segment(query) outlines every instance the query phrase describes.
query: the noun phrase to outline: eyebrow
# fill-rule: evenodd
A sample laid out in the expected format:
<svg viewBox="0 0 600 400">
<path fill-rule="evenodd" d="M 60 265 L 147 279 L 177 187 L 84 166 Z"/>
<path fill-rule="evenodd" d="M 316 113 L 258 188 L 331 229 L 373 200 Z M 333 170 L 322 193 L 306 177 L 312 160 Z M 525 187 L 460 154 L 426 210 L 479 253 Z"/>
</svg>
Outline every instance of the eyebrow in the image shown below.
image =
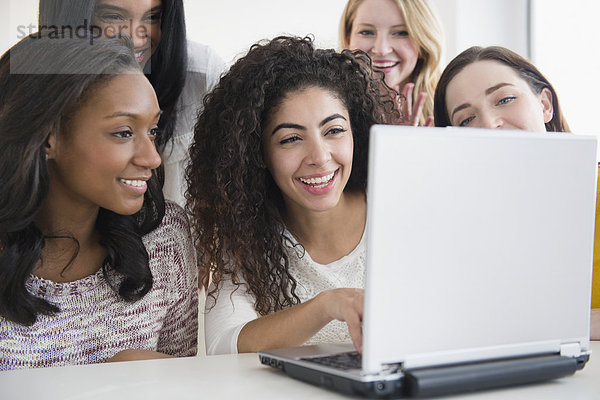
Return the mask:
<svg viewBox="0 0 600 400">
<path fill-rule="evenodd" d="M 515 86 L 509 83 L 502 82 L 502 83 L 497 84 L 485 90 L 485 95 L 488 96 L 499 89 L 506 86 Z M 451 120 L 457 112 L 462 110 L 471 106 L 471 104 L 469 103 L 465 103 L 461 105 L 456 107 L 453 111 L 450 117 Z"/>
<path fill-rule="evenodd" d="M 295 129 L 299 130 L 306 131 L 306 127 L 303 126 L 298 124 L 290 123 L 283 123 L 276 126 L 270 135 L 274 135 L 278 130 L 287 128 L 290 129 Z M 320 122 L 319 127 L 322 127 L 329 122 L 336 119 L 343 119 L 344 121 L 348 121 L 345 117 L 340 114 L 335 113 L 329 116 L 324 119 Z"/>
<path fill-rule="evenodd" d="M 123 112 L 115 112 L 115 113 L 104 117 L 104 119 L 111 119 L 115 118 L 124 117 L 136 120 L 141 118 L 138 114 Z M 159 117 L 164 113 L 161 109 L 156 115 L 155 118 Z"/>
<path fill-rule="evenodd" d="M 485 92 L 486 95 L 490 95 L 491 94 L 497 90 L 503 87 L 508 86 L 513 86 L 512 84 L 508 83 L 502 82 L 487 89 Z"/>
<path fill-rule="evenodd" d="M 126 13 L 129 11 L 125 9 L 120 7 L 108 4 L 100 4 L 95 8 L 94 12 L 110 10 L 119 12 Z M 162 5 L 160 5 L 152 8 L 148 11 L 144 13 L 144 14 L 162 10 Z"/>
<path fill-rule="evenodd" d="M 370 23 L 363 22 L 359 22 L 355 25 L 359 27 L 361 26 L 364 27 L 375 27 L 375 25 Z M 405 28 L 408 26 L 405 24 L 396 24 L 391 27 L 392 29 L 397 28 Z"/>
</svg>

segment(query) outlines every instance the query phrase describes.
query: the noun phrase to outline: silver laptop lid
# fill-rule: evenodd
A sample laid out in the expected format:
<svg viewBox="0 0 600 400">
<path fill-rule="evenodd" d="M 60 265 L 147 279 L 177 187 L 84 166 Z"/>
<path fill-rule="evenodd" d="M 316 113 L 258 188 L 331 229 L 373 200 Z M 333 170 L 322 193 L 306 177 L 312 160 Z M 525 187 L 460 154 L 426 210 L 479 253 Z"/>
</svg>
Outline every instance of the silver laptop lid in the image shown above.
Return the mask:
<svg viewBox="0 0 600 400">
<path fill-rule="evenodd" d="M 368 193 L 367 266 L 363 350 L 363 370 L 376 373 L 382 364 L 403 362 L 406 367 L 412 367 L 558 351 L 563 343 L 578 343 L 583 350 L 589 348 L 589 325 L 597 169 L 596 138 L 576 135 L 451 128 L 420 128 L 393 126 L 374 126 L 371 133 Z"/>
</svg>

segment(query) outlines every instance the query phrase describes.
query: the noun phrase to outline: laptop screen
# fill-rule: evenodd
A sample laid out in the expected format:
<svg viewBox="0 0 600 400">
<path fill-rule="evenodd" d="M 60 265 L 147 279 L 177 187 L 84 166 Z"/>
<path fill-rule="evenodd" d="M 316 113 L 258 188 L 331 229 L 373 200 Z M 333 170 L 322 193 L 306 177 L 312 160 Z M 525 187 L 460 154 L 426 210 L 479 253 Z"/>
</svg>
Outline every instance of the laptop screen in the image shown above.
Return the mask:
<svg viewBox="0 0 600 400">
<path fill-rule="evenodd" d="M 368 191 L 367 270 L 364 322 L 363 369 L 377 371 L 381 364 L 404 362 L 406 367 L 558 351 L 561 343 L 578 340 L 586 349 L 589 345 L 589 319 L 597 169 L 596 138 L 568 134 L 450 128 L 419 128 L 399 126 L 374 126 L 371 132 Z"/>
</svg>

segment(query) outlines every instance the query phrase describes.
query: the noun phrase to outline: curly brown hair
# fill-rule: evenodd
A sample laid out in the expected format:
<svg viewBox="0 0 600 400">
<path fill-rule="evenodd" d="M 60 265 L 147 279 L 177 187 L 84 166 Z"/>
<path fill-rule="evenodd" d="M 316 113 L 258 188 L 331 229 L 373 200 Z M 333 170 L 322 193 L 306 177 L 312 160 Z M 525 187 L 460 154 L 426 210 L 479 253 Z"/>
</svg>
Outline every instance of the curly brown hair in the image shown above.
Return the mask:
<svg viewBox="0 0 600 400">
<path fill-rule="evenodd" d="M 196 234 L 195 241 L 201 262 L 211 270 L 213 286 L 208 295 L 215 299 L 226 275 L 238 286 L 243 278 L 255 300 L 254 308 L 262 316 L 294 305 L 300 302 L 295 293 L 296 283 L 288 269 L 289 263 L 284 248 L 292 239 L 286 236 L 284 222 L 282 218 L 283 198 L 264 162 L 262 132 L 271 116 L 289 93 L 310 87 L 319 87 L 334 93 L 342 102 L 349 112 L 354 144 L 353 168 L 345 191 L 366 191 L 369 129 L 373 124 L 386 122 L 386 118 L 400 118 L 394 106 L 396 93 L 389 92 L 373 74 L 369 57 L 364 52 L 357 52 L 316 49 L 311 38 L 287 37 L 282 36 L 266 42 L 259 42 L 251 47 L 248 54 L 236 62 L 211 93 L 207 95 L 195 128 L 195 140 L 190 149 L 191 160 L 186 172 L 189 188 L 186 195 L 187 205 Z"/>
</svg>

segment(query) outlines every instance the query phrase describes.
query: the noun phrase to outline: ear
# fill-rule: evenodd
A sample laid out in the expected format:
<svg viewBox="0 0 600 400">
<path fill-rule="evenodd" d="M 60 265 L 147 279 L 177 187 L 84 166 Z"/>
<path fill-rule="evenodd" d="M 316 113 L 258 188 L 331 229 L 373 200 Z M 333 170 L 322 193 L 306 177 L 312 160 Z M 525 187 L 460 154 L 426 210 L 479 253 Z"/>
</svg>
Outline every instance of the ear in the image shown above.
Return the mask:
<svg viewBox="0 0 600 400">
<path fill-rule="evenodd" d="M 541 93 L 541 103 L 544 119 L 544 123 L 547 123 L 551 121 L 554 115 L 553 104 L 553 98 L 552 93 L 549 88 L 544 88 Z"/>
<path fill-rule="evenodd" d="M 55 131 L 53 131 L 48 135 L 45 146 L 46 154 L 46 159 L 53 159 L 56 157 L 57 153 L 57 136 Z"/>
</svg>

